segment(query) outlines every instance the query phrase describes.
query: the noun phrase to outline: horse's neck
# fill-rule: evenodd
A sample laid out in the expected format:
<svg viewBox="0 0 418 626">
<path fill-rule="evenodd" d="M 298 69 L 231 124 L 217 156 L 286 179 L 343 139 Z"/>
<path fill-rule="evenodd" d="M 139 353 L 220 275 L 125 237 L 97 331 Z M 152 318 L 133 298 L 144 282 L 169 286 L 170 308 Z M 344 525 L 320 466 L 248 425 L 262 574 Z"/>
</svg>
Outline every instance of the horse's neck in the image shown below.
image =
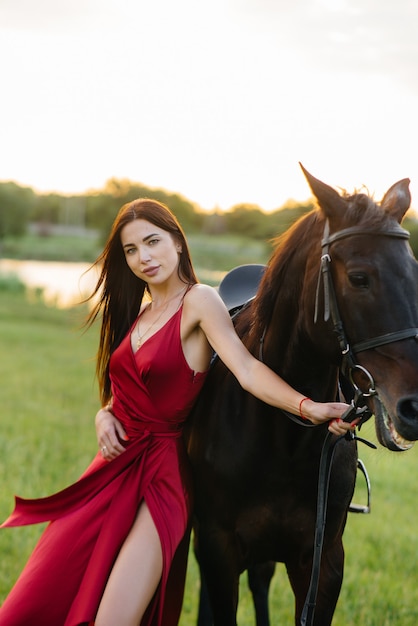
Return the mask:
<svg viewBox="0 0 418 626">
<path fill-rule="evenodd" d="M 335 397 L 337 381 L 337 367 L 325 355 L 325 351 L 318 348 L 320 336 L 324 329 L 322 324 L 314 326 L 313 322 L 315 301 L 316 279 L 315 272 L 310 267 L 310 276 L 308 277 L 309 260 L 300 256 L 288 268 L 284 282 L 279 286 L 271 314 L 263 329 L 258 328 L 258 337 L 252 336 L 250 346 L 253 353 L 292 385 L 307 395 L 311 388 L 313 397 Z M 295 277 L 300 277 L 299 284 L 295 284 Z M 301 295 L 308 293 L 308 297 Z"/>
<path fill-rule="evenodd" d="M 318 353 L 314 346 L 307 338 L 303 339 L 294 328 L 294 334 L 290 334 L 279 336 L 267 333 L 264 342 L 262 359 L 265 363 L 285 380 L 303 394 L 316 399 L 332 399 L 336 397 L 338 368 L 329 361 L 325 356 Z"/>
</svg>

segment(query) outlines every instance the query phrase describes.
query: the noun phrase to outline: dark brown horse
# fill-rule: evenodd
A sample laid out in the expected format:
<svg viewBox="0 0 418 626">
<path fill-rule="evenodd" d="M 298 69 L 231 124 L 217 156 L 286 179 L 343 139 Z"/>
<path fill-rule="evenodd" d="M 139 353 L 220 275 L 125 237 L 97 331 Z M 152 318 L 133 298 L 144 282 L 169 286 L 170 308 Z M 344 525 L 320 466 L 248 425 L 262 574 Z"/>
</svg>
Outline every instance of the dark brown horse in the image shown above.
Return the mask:
<svg viewBox="0 0 418 626">
<path fill-rule="evenodd" d="M 341 195 L 303 170 L 320 207 L 301 219 L 281 238 L 263 276 L 256 297 L 236 317 L 236 327 L 247 348 L 303 394 L 321 402 L 337 398 L 339 371 L 343 368 L 356 389 L 365 391 L 370 410 L 374 413 L 379 443 L 394 450 L 406 450 L 418 436 L 418 266 L 408 243 L 408 233 L 399 225 L 410 204 L 409 180 L 401 180 L 390 188 L 379 205 L 365 194 Z M 245 570 L 269 561 L 284 562 L 295 597 L 295 623 L 300 624 L 312 572 L 320 458 L 328 426 L 307 427 L 246 393 L 219 360 L 214 365 L 189 422 L 188 445 L 196 483 L 196 543 L 202 575 L 208 586 L 215 626 L 236 626 L 239 575 Z M 344 557 L 342 538 L 356 479 L 357 456 L 356 441 L 343 438 L 335 448 L 328 490 L 328 502 L 314 624 L 324 626 L 331 624 L 342 582 Z"/>
</svg>

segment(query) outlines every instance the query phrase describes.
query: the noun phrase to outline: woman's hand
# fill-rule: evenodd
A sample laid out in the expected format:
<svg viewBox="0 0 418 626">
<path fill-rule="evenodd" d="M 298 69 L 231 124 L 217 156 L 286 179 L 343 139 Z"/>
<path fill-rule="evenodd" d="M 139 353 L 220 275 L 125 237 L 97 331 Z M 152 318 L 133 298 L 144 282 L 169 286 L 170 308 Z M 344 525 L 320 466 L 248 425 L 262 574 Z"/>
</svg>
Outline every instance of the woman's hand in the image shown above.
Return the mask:
<svg viewBox="0 0 418 626">
<path fill-rule="evenodd" d="M 99 447 L 104 458 L 109 461 L 115 458 L 125 451 L 125 448 L 120 441 L 121 440 L 127 441 L 128 438 L 122 425 L 113 414 L 108 406 L 100 409 L 96 415 L 95 422 L 97 439 Z"/>
<path fill-rule="evenodd" d="M 338 436 L 346 434 L 350 430 L 354 430 L 360 419 L 355 419 L 350 422 L 344 422 L 341 418 L 344 413 L 349 407 L 347 404 L 338 402 L 321 403 L 307 399 L 303 403 L 303 416 L 310 420 L 313 424 L 318 425 L 325 422 L 329 422 L 328 428 L 331 433 Z"/>
</svg>

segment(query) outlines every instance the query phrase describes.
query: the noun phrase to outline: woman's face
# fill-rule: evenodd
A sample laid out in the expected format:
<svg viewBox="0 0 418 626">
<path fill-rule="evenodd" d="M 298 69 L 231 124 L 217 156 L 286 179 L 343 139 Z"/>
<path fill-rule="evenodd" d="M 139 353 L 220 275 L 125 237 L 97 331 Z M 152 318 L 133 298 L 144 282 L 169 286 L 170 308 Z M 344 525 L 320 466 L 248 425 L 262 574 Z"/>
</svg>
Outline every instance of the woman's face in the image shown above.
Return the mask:
<svg viewBox="0 0 418 626">
<path fill-rule="evenodd" d="M 150 285 L 162 284 L 174 275 L 177 277 L 177 271 L 181 249 L 180 243 L 176 242 L 170 233 L 143 219 L 137 219 L 123 226 L 120 235 L 123 249 L 128 266 L 135 275 Z"/>
</svg>

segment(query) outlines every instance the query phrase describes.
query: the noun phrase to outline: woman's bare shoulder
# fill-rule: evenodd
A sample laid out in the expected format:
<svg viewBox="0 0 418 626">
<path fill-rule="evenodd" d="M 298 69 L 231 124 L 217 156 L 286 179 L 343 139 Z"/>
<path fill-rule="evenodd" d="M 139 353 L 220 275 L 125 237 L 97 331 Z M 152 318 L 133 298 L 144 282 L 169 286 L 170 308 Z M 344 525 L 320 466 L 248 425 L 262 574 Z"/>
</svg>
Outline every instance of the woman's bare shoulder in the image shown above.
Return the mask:
<svg viewBox="0 0 418 626">
<path fill-rule="evenodd" d="M 202 283 L 195 283 L 189 290 L 187 294 L 188 297 L 192 296 L 196 296 L 198 295 L 200 296 L 210 294 L 217 294 L 217 290 L 216 288 L 206 284 Z"/>
<path fill-rule="evenodd" d="M 197 283 L 190 289 L 186 295 L 185 299 L 189 304 L 189 305 L 199 311 L 202 307 L 209 306 L 218 306 L 222 301 L 217 291 L 214 287 L 201 283 Z"/>
</svg>

